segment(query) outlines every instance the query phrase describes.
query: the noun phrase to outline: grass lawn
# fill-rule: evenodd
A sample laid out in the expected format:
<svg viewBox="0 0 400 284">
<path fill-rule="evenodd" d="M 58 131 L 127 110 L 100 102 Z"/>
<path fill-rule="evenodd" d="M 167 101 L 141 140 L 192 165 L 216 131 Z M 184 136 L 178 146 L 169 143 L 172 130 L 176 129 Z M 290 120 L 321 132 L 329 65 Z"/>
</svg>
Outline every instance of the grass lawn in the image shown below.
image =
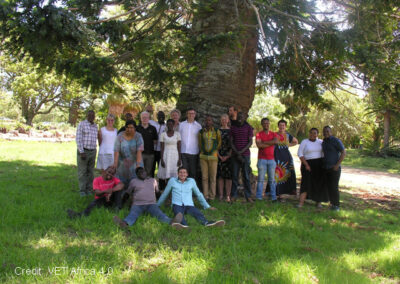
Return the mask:
<svg viewBox="0 0 400 284">
<path fill-rule="evenodd" d="M 91 216 L 77 220 L 67 220 L 65 209 L 70 208 L 81 211 L 91 201 L 90 197 L 81 198 L 78 193 L 76 167 L 76 149 L 74 143 L 9 142 L 0 140 L 0 198 L 1 202 L 0 247 L 0 283 L 121 283 L 343 283 L 400 283 L 400 213 L 397 199 L 394 206 L 387 206 L 359 198 L 348 188 L 342 195 L 342 211 L 334 213 L 326 209 L 318 211 L 311 204 L 300 210 L 293 207 L 295 200 L 284 204 L 261 202 L 251 205 L 240 202 L 231 205 L 215 202 L 216 211 L 205 211 L 205 215 L 210 219 L 224 218 L 228 224 L 222 228 L 204 228 L 191 217 L 187 218 L 192 231 L 177 231 L 148 216 L 141 217 L 127 234 L 113 224 L 112 219 L 115 213 L 106 209 L 95 209 Z M 127 208 L 117 214 L 121 217 L 127 216 Z M 172 216 L 170 207 L 163 207 L 164 212 Z"/>
<path fill-rule="evenodd" d="M 400 159 L 393 157 L 384 158 L 378 157 L 374 157 L 363 154 L 361 150 L 355 149 L 346 150 L 347 155 L 342 165 L 357 168 L 368 169 L 372 170 L 385 171 L 396 174 L 400 174 Z"/>
</svg>

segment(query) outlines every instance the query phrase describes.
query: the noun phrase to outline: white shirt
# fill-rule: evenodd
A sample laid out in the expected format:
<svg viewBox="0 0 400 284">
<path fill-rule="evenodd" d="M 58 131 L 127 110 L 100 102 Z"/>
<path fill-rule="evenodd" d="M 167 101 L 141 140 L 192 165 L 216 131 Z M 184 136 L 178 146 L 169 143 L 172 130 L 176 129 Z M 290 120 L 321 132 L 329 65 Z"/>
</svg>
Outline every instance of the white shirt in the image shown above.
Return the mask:
<svg viewBox="0 0 400 284">
<path fill-rule="evenodd" d="M 187 154 L 196 155 L 199 153 L 198 139 L 198 134 L 199 132 L 202 128 L 200 124 L 196 121 L 189 123 L 186 119 L 186 121 L 180 123 L 179 131 L 181 135 L 181 153 Z"/>
<path fill-rule="evenodd" d="M 154 149 L 155 151 L 159 151 L 161 150 L 160 143 L 160 138 L 162 133 L 165 132 L 166 128 L 166 123 L 165 123 L 161 125 L 157 122 L 154 122 L 154 124 L 150 122 L 150 124 L 154 126 L 156 128 L 158 137 L 157 143 Z"/>
<path fill-rule="evenodd" d="M 114 146 L 115 140 L 117 136 L 117 129 L 109 130 L 108 131 L 106 127 L 102 127 L 101 129 L 102 141 L 101 146 L 100 144 L 99 154 L 114 154 Z"/>
<path fill-rule="evenodd" d="M 299 157 L 303 157 L 307 160 L 314 159 L 322 158 L 323 156 L 322 145 L 322 141 L 321 139 L 317 139 L 313 142 L 308 139 L 304 139 L 301 143 L 298 149 L 298 155 Z"/>
</svg>

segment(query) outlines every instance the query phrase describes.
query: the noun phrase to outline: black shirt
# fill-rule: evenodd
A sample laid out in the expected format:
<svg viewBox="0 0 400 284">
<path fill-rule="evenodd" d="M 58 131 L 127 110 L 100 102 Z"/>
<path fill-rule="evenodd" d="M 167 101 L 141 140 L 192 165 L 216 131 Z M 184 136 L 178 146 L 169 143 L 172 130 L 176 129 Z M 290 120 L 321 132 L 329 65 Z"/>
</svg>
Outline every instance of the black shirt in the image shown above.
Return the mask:
<svg viewBox="0 0 400 284">
<path fill-rule="evenodd" d="M 143 154 L 154 154 L 154 140 L 158 140 L 158 138 L 157 131 L 155 127 L 149 124 L 147 128 L 145 128 L 141 125 L 138 126 L 136 130 L 138 132 L 142 135 L 144 143 L 144 149 Z"/>
<path fill-rule="evenodd" d="M 330 138 L 324 138 L 323 140 L 322 147 L 324 155 L 323 162 L 324 160 L 323 167 L 326 169 L 330 169 L 334 167 L 338 161 L 340 157 L 341 152 L 345 149 L 343 144 L 341 140 L 333 136 L 328 137 Z"/>
</svg>

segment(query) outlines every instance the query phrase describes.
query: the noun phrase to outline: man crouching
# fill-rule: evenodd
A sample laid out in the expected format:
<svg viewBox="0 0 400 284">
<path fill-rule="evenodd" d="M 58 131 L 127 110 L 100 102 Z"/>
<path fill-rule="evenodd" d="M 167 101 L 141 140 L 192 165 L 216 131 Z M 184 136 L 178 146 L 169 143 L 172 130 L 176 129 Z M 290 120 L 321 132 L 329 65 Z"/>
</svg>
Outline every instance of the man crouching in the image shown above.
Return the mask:
<svg viewBox="0 0 400 284">
<path fill-rule="evenodd" d="M 102 175 L 98 177 L 93 180 L 93 188 L 95 195 L 95 200 L 89 204 L 87 208 L 83 211 L 78 213 L 70 209 L 67 210 L 68 217 L 72 219 L 77 218 L 83 216 L 88 216 L 92 210 L 96 207 L 110 207 L 117 201 L 115 200 L 119 198 L 118 193 L 120 191 L 124 188 L 124 185 L 118 178 L 114 177 L 115 172 L 114 168 L 110 166 L 106 170 L 102 172 Z"/>
<path fill-rule="evenodd" d="M 183 214 L 178 214 L 172 219 L 165 215 L 159 208 L 156 203 L 156 192 L 158 192 L 158 186 L 157 181 L 153 178 L 147 177 L 147 173 L 143 167 L 138 167 L 136 170 L 137 179 L 133 179 L 129 184 L 128 191 L 133 190 L 133 203 L 129 215 L 122 221 L 118 216 L 114 216 L 113 221 L 119 226 L 125 230 L 128 226 L 131 226 L 135 223 L 139 216 L 146 212 L 155 217 L 161 222 L 169 224 L 173 227 L 179 229 L 184 228 L 184 226 L 180 224 L 183 218 Z"/>
</svg>

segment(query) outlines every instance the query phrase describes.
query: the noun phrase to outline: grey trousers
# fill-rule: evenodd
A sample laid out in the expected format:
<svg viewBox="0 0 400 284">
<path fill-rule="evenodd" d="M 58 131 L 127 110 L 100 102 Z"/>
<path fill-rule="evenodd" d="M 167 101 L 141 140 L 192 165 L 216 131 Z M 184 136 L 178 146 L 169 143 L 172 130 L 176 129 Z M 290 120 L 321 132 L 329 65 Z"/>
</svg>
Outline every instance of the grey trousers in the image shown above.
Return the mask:
<svg viewBox="0 0 400 284">
<path fill-rule="evenodd" d="M 142 156 L 144 167 L 148 175 L 153 177 L 152 174 L 153 165 L 154 161 L 154 154 L 143 154 L 142 152 Z"/>
<path fill-rule="evenodd" d="M 92 193 L 93 189 L 94 170 L 96 155 L 96 150 L 84 150 L 84 151 L 86 155 L 86 159 L 84 161 L 81 157 L 79 151 L 77 151 L 77 164 L 78 176 L 79 190 L 81 195 L 84 195 Z"/>
</svg>

